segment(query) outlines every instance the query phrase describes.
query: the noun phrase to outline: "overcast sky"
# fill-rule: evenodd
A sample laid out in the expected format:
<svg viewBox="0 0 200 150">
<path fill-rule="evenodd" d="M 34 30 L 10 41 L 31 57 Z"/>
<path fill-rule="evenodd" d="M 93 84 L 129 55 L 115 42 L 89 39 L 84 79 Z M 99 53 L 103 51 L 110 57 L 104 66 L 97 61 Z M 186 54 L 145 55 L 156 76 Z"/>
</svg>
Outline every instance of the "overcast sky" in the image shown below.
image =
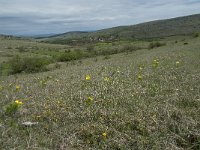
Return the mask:
<svg viewBox="0 0 200 150">
<path fill-rule="evenodd" d="M 175 17 L 196 14 L 200 13 L 200 0 L 0 0 L 0 34 L 26 35 L 35 34 L 61 33 L 71 31 L 89 31 L 101 29 L 111 27 L 123 25 L 130 25 L 153 20 L 170 18 Z"/>
</svg>

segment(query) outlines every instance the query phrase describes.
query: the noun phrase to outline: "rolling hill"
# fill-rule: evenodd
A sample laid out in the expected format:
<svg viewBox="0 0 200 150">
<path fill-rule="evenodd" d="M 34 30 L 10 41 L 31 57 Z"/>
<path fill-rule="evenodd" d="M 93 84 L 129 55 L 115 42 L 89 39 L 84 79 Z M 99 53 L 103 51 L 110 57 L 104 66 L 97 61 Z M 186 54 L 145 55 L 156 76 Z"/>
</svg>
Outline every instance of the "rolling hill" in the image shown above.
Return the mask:
<svg viewBox="0 0 200 150">
<path fill-rule="evenodd" d="M 62 34 L 57 35 L 42 39 L 46 42 L 48 42 L 58 44 L 69 44 L 75 42 L 88 42 L 109 41 L 119 40 L 136 39 L 142 39 L 159 38 L 177 35 L 190 35 L 200 31 L 200 14 L 195 14 L 197 15 L 193 15 L 175 18 L 170 19 L 153 21 L 139 24 L 135 25 L 126 26 L 122 26 L 105 29 L 92 32 L 69 32 Z"/>
</svg>

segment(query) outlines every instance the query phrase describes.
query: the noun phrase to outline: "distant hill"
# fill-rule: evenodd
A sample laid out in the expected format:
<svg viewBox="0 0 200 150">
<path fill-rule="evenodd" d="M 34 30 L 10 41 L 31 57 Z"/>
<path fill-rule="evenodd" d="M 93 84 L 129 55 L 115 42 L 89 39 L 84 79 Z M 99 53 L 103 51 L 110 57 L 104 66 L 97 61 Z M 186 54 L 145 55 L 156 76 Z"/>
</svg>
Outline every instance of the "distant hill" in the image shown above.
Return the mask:
<svg viewBox="0 0 200 150">
<path fill-rule="evenodd" d="M 71 31 L 73 32 L 68 32 L 66 33 L 53 35 L 48 38 L 55 37 L 69 38 L 75 38 L 82 37 L 80 36 L 87 34 L 85 33 L 89 33 L 90 32 L 82 31 Z"/>
<path fill-rule="evenodd" d="M 64 44 L 68 44 L 79 41 L 80 42 L 109 41 L 127 39 L 141 39 L 158 38 L 171 36 L 178 35 L 190 35 L 196 32 L 200 32 L 200 14 L 195 14 L 197 15 L 193 15 L 182 17 L 174 18 L 170 19 L 153 21 L 139 24 L 135 25 L 126 26 L 122 26 L 105 29 L 92 32 L 70 32 L 62 34 L 60 34 L 44 39 L 46 42 Z"/>
</svg>

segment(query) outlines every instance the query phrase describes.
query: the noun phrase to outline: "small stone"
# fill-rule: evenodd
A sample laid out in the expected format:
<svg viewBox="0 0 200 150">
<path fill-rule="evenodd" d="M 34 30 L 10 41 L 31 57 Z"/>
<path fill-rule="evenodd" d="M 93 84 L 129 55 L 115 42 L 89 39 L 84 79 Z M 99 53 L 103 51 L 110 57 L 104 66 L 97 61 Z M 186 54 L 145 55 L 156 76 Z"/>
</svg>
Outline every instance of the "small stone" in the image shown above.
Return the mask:
<svg viewBox="0 0 200 150">
<path fill-rule="evenodd" d="M 23 122 L 22 125 L 27 126 L 32 126 L 40 124 L 37 122 L 32 122 L 28 121 L 27 122 Z"/>
</svg>

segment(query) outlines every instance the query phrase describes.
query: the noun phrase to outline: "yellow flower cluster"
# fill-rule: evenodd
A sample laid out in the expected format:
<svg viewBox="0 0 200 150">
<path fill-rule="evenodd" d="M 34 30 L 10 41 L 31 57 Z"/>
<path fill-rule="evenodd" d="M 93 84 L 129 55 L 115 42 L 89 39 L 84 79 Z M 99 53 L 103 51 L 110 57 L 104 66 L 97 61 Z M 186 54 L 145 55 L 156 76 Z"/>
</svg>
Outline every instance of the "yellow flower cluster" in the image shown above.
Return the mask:
<svg viewBox="0 0 200 150">
<path fill-rule="evenodd" d="M 138 80 L 142 80 L 142 75 L 139 75 L 137 76 Z"/>
<path fill-rule="evenodd" d="M 19 91 L 21 88 L 19 85 L 16 85 L 16 91 Z"/>
<path fill-rule="evenodd" d="M 139 70 L 143 70 L 143 66 L 142 68 L 140 65 Z"/>
<path fill-rule="evenodd" d="M 93 99 L 92 97 L 88 97 L 88 99 L 86 99 L 90 102 L 94 100 Z"/>
<path fill-rule="evenodd" d="M 86 75 L 86 80 L 90 81 L 89 80 L 91 79 L 90 75 Z"/>
<path fill-rule="evenodd" d="M 86 104 L 90 105 L 93 101 L 94 99 L 91 97 L 89 97 L 85 100 Z"/>
<path fill-rule="evenodd" d="M 105 82 L 109 82 L 109 78 L 107 77 L 105 77 L 104 80 Z"/>
<path fill-rule="evenodd" d="M 155 69 L 157 67 L 159 63 L 159 59 L 154 59 L 152 65 Z"/>
<path fill-rule="evenodd" d="M 18 105 L 22 105 L 24 103 L 19 100 L 17 100 L 14 102 Z"/>
<path fill-rule="evenodd" d="M 103 137 L 106 137 L 107 135 L 106 131 L 105 133 L 104 131 L 102 134 Z"/>
</svg>

